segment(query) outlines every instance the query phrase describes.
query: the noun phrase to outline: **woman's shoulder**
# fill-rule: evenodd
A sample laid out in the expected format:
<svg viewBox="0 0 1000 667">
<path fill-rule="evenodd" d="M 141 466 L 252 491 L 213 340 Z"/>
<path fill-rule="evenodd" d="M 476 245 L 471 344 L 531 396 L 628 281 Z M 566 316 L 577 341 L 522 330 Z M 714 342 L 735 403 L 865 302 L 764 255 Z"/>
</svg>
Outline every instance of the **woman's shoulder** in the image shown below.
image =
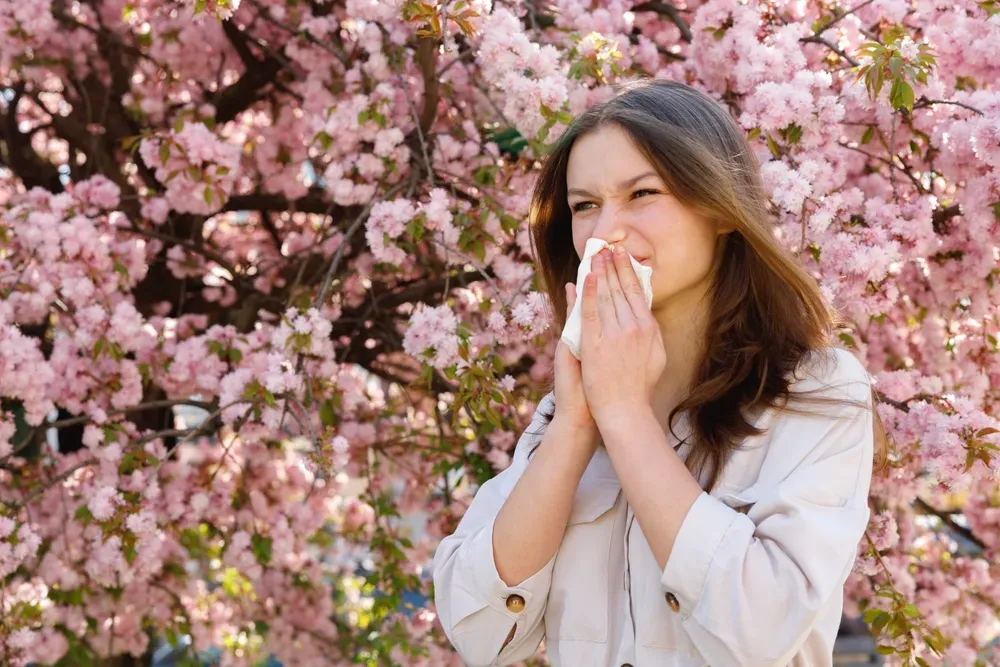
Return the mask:
<svg viewBox="0 0 1000 667">
<path fill-rule="evenodd" d="M 800 361 L 789 378 L 789 392 L 793 395 L 815 395 L 826 399 L 839 399 L 850 402 L 862 402 L 868 405 L 871 401 L 871 377 L 858 357 L 851 351 L 841 348 L 830 346 L 809 351 Z"/>
<path fill-rule="evenodd" d="M 787 403 L 768 409 L 764 417 L 756 424 L 763 432 L 751 440 L 758 446 L 745 448 L 743 466 L 757 471 L 758 483 L 778 483 L 802 465 L 829 458 L 832 462 L 837 454 L 845 455 L 836 459 L 851 469 L 847 475 L 858 473 L 850 464 L 863 458 L 846 452 L 863 453 L 870 450 L 873 432 L 866 414 L 872 410 L 871 380 L 861 361 L 849 350 L 830 347 L 811 351 L 803 358 L 789 377 L 789 399 Z M 756 467 L 751 463 L 758 460 Z"/>
</svg>

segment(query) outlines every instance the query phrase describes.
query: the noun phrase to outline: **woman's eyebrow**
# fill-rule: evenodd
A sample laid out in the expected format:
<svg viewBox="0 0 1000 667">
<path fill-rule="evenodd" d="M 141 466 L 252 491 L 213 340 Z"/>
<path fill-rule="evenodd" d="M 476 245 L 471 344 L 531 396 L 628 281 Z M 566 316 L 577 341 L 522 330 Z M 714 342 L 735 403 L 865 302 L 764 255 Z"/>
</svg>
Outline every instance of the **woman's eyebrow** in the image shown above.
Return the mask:
<svg viewBox="0 0 1000 667">
<path fill-rule="evenodd" d="M 617 184 L 618 189 L 623 190 L 628 189 L 640 181 L 648 177 L 656 177 L 659 175 L 653 171 L 649 171 Z M 567 191 L 567 195 L 578 195 L 582 196 L 593 197 L 594 195 L 586 190 L 577 188 L 572 188 Z"/>
</svg>

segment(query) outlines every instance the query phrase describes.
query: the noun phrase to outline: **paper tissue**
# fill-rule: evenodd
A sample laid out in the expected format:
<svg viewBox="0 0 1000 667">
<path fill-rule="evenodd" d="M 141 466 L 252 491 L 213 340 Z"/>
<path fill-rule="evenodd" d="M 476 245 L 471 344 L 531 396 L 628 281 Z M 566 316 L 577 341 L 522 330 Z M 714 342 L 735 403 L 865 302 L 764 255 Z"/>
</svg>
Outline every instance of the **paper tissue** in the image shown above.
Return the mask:
<svg viewBox="0 0 1000 667">
<path fill-rule="evenodd" d="M 591 271 L 592 257 L 605 248 L 614 248 L 609 244 L 600 238 L 591 238 L 586 242 L 585 251 L 578 270 L 577 281 L 577 298 L 561 335 L 561 339 L 565 342 L 575 357 L 580 358 L 580 347 L 582 332 L 582 319 L 581 312 L 584 280 Z M 652 268 L 641 264 L 630 254 L 629 258 L 643 288 L 647 307 L 651 307 L 652 299 L 652 289 L 651 284 Z"/>
</svg>

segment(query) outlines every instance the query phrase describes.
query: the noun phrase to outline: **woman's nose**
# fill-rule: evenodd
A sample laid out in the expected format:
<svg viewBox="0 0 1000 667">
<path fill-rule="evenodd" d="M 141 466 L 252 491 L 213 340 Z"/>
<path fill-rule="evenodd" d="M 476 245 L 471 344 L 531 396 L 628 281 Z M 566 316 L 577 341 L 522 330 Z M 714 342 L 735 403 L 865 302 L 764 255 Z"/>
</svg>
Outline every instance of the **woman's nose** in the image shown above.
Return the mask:
<svg viewBox="0 0 1000 667">
<path fill-rule="evenodd" d="M 621 242 L 626 236 L 627 228 L 624 217 L 617 208 L 610 206 L 605 206 L 602 210 L 599 218 L 590 236 L 599 238 L 610 244 L 615 244 Z"/>
</svg>

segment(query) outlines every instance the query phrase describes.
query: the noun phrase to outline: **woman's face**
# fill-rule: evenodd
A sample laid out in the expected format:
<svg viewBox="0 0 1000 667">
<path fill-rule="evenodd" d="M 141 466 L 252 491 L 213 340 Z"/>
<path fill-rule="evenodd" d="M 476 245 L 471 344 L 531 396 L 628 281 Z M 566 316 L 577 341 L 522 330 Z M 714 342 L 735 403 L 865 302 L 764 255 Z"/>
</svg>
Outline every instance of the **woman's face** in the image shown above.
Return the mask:
<svg viewBox="0 0 1000 667">
<path fill-rule="evenodd" d="M 717 227 L 681 203 L 669 192 L 653 166 L 637 149 L 629 136 L 616 125 L 608 125 L 577 138 L 570 154 L 567 171 L 568 204 L 572 212 L 573 242 L 578 255 L 582 257 L 588 238 L 596 237 L 615 245 L 621 244 L 638 262 L 652 267 L 653 311 L 674 302 L 686 302 L 685 296 L 698 299 L 705 293 L 713 268 L 719 234 Z"/>
</svg>

